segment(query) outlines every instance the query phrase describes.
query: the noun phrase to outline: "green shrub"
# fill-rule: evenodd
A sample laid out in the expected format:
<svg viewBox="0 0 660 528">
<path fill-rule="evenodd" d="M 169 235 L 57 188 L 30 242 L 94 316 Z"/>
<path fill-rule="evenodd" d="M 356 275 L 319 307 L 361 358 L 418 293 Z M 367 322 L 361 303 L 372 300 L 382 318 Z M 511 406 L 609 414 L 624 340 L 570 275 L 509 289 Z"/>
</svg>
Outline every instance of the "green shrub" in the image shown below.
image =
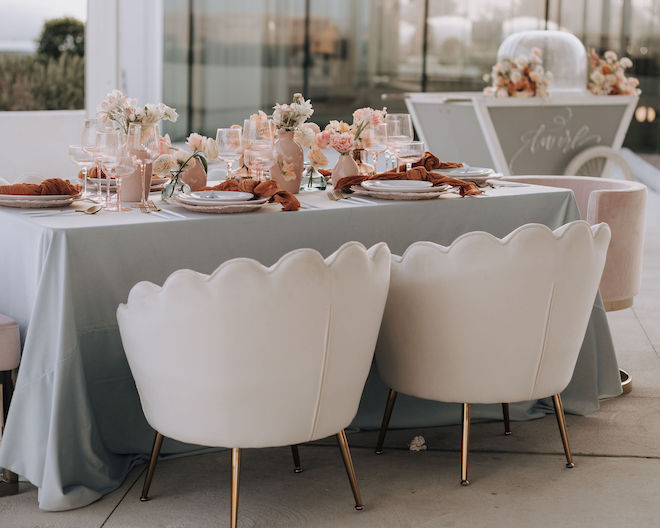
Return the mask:
<svg viewBox="0 0 660 528">
<path fill-rule="evenodd" d="M 76 53 L 64 52 L 56 59 L 38 55 L 20 56 L 9 54 L 0 54 L 0 111 L 35 110 L 59 110 L 84 108 L 85 59 Z"/>
</svg>

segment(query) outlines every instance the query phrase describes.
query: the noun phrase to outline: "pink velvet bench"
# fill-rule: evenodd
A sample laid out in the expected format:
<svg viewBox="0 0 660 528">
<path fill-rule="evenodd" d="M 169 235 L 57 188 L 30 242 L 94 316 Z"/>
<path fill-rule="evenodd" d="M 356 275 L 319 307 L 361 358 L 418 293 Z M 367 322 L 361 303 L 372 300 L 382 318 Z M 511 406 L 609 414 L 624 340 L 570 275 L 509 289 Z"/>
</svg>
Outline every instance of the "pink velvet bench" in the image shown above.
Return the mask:
<svg viewBox="0 0 660 528">
<path fill-rule="evenodd" d="M 20 344 L 19 327 L 17 322 L 7 316 L 0 314 L 0 383 L 2 386 L 2 431 L 4 431 L 14 387 L 12 378 L 13 372 L 19 365 L 21 352 Z M 18 493 L 18 479 L 16 474 L 11 471 L 4 469 L 0 478 L 0 496 L 12 495 Z"/>
</svg>

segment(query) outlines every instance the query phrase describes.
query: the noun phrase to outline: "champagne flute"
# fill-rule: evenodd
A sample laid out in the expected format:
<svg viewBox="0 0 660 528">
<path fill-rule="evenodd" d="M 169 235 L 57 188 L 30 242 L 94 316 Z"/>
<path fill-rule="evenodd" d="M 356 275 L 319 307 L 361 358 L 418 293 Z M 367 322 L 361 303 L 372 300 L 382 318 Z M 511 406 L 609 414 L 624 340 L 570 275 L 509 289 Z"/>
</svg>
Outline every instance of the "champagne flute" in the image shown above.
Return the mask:
<svg viewBox="0 0 660 528">
<path fill-rule="evenodd" d="M 84 150 L 82 146 L 74 145 L 69 145 L 68 150 L 71 161 L 80 167 L 81 167 L 83 176 L 82 178 L 83 182 L 83 189 L 82 198 L 90 198 L 87 190 L 87 172 L 90 167 L 94 166 L 95 162 L 93 156 L 92 156 Z"/>
<path fill-rule="evenodd" d="M 406 171 L 411 170 L 412 164 L 421 160 L 425 153 L 425 144 L 421 141 L 413 141 L 406 143 L 399 143 L 396 148 L 396 156 L 398 160 L 406 163 Z"/>
<path fill-rule="evenodd" d="M 396 161 L 396 151 L 399 144 L 412 142 L 414 138 L 414 133 L 410 114 L 387 114 L 385 120 L 387 127 L 387 145 L 390 150 L 395 153 L 395 163 Z M 398 171 L 398 166 L 394 169 Z"/>
<path fill-rule="evenodd" d="M 238 128 L 217 128 L 216 142 L 218 146 L 219 159 L 225 162 L 227 166 L 227 179 L 232 179 L 231 170 L 233 162 L 239 160 L 243 152 L 242 143 L 242 131 Z"/>
<path fill-rule="evenodd" d="M 372 125 L 364 131 L 363 140 L 365 150 L 368 154 L 372 154 L 374 161 L 374 172 L 378 173 L 378 158 L 379 154 L 385 151 L 387 140 L 387 123 L 381 123 L 376 125 Z"/>
<path fill-rule="evenodd" d="M 127 138 L 127 149 L 134 158 L 140 169 L 141 187 L 141 195 L 140 206 L 144 209 L 148 209 L 147 197 L 148 193 L 146 187 L 146 175 L 145 173 L 147 164 L 152 163 L 157 159 L 160 154 L 160 137 L 158 125 L 157 123 L 147 125 L 136 123 L 130 123 Z"/>
</svg>

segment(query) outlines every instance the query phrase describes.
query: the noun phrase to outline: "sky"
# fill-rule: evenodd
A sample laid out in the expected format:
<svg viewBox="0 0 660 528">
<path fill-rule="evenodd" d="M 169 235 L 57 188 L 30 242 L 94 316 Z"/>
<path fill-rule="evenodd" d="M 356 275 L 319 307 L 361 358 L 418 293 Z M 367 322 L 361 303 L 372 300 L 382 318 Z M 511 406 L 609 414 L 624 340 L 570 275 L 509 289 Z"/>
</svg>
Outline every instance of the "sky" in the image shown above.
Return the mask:
<svg viewBox="0 0 660 528">
<path fill-rule="evenodd" d="M 84 21 L 86 17 L 87 7 L 87 0 L 0 0 L 0 41 L 30 41 L 37 38 L 46 19 L 55 18 L 63 16 L 72 16 Z"/>
</svg>

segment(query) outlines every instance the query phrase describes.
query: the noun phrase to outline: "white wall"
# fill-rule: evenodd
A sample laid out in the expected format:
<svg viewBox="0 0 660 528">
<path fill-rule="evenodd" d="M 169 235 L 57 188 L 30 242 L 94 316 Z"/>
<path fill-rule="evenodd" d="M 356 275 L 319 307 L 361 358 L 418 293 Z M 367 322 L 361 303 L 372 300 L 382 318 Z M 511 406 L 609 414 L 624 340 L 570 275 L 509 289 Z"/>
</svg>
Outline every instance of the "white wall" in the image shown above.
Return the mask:
<svg viewBox="0 0 660 528">
<path fill-rule="evenodd" d="M 80 144 L 83 121 L 85 117 L 85 110 L 66 111 L 38 111 L 0 112 L 0 172 L 0 176 L 10 182 L 21 181 L 26 179 L 41 180 L 49 177 L 72 178 L 77 175 L 77 168 L 68 158 L 68 146 L 72 144 Z"/>
</svg>

